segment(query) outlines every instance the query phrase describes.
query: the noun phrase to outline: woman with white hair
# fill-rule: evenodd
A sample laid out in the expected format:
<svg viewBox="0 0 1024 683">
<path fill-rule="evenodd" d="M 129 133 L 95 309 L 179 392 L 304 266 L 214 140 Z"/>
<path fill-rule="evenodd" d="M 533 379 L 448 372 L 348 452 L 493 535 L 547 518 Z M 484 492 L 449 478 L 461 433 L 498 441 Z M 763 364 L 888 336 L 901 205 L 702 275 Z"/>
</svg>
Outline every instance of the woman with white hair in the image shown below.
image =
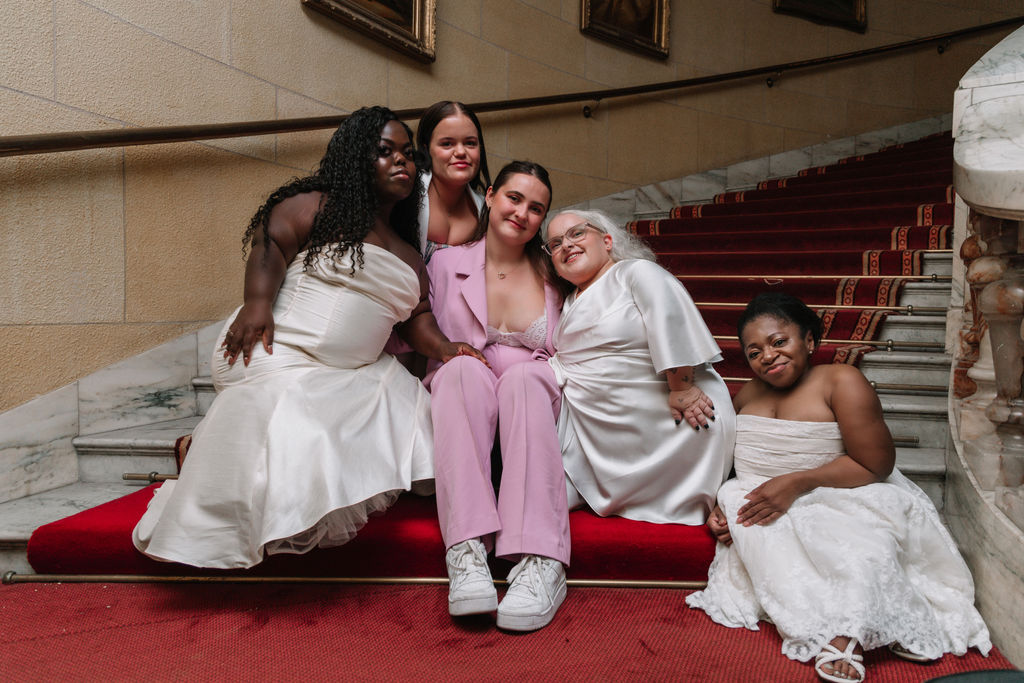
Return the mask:
<svg viewBox="0 0 1024 683">
<path fill-rule="evenodd" d="M 735 433 L 735 417 L 727 387 L 710 364 L 721 360 L 721 352 L 685 289 L 677 279 L 655 263 L 653 251 L 600 212 L 571 210 L 553 216 L 544 234 L 544 249 L 551 257 L 557 274 L 577 287 L 566 300 L 553 340 L 557 353 L 550 361 L 563 392 L 558 426 L 571 508 L 586 503 L 597 513 L 659 523 L 702 524 L 714 506 L 716 492 L 729 473 Z"/>
</svg>

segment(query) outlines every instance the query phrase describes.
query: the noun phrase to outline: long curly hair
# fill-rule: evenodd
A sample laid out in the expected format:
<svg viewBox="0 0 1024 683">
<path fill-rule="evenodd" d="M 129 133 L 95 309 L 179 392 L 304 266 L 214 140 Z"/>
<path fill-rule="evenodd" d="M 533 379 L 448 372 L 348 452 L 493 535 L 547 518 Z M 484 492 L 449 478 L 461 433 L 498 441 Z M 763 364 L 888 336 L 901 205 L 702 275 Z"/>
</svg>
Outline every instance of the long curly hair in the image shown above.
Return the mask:
<svg viewBox="0 0 1024 683">
<path fill-rule="evenodd" d="M 424 170 L 431 170 L 431 160 L 429 154 L 429 146 L 434 131 L 438 124 L 446 118 L 461 114 L 469 118 L 476 128 L 480 154 L 480 161 L 476 175 L 470 182 L 470 186 L 482 195 L 491 183 L 487 162 L 486 149 L 481 125 L 475 113 L 463 103 L 454 101 L 440 101 L 430 106 L 421 116 L 417 129 L 417 147 L 420 158 L 418 162 Z"/>
<path fill-rule="evenodd" d="M 342 122 L 328 144 L 325 153 L 313 175 L 295 179 L 274 191 L 253 216 L 243 238 L 243 258 L 262 237 L 263 244 L 270 244 L 269 218 L 273 209 L 285 199 L 307 192 L 322 192 L 325 197 L 314 219 L 303 263 L 307 269 L 322 252 L 335 261 L 352 251 L 352 268 L 363 268 L 363 241 L 374 225 L 379 204 L 375 181 L 374 164 L 378 156 L 382 129 L 391 121 L 400 121 L 412 142 L 412 132 L 392 111 L 384 107 L 376 106 L 359 109 Z M 414 177 L 413 190 L 410 195 L 396 204 L 390 216 L 390 224 L 402 239 L 419 251 L 418 210 L 422 194 L 418 180 Z"/>
</svg>

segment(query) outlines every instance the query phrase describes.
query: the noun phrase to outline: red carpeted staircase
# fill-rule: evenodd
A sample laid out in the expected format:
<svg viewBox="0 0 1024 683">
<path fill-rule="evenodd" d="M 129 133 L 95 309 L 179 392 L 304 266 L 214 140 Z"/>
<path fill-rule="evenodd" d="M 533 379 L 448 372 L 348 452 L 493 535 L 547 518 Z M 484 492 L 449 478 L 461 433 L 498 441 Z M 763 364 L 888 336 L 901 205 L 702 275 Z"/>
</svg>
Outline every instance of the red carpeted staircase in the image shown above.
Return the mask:
<svg viewBox="0 0 1024 683">
<path fill-rule="evenodd" d="M 936 465 L 919 465 L 920 454 L 928 450 L 925 437 L 911 433 L 922 409 L 918 401 L 944 400 L 945 380 L 942 372 L 941 315 L 928 309 L 943 310 L 951 221 L 951 140 L 948 133 L 807 171 L 793 178 L 765 181 L 758 189 L 719 195 L 712 204 L 677 207 L 668 218 L 634 221 L 630 227 L 653 244 L 663 265 L 679 276 L 699 305 L 726 358 L 717 368 L 735 392 L 749 374 L 735 338 L 735 322 L 743 304 L 760 291 L 776 287 L 798 295 L 822 312 L 826 341 L 816 355 L 817 362 L 856 362 L 877 346 L 880 333 L 891 341 L 876 356 L 907 364 L 912 378 L 927 354 L 939 356 L 934 386 L 902 380 L 888 384 L 905 388 L 882 396 L 890 426 L 904 450 L 899 466 L 911 475 L 934 476 Z M 649 524 L 578 511 L 571 514 L 573 559 L 569 574 L 572 579 L 703 580 L 715 548 L 705 528 Z M 383 516 L 372 520 L 350 545 L 300 556 L 275 556 L 248 573 L 265 575 L 387 577 L 444 577 L 443 550 L 432 500 L 407 496 Z M 32 567 L 41 574 L 194 574 L 195 569 L 152 561 L 136 552 L 129 535 L 152 493 L 150 487 L 37 529 L 27 548 Z M 874 376 L 864 371 L 885 392 L 884 374 Z M 908 316 L 908 295 L 919 310 Z M 941 487 L 942 471 L 939 467 L 935 486 Z"/>
</svg>

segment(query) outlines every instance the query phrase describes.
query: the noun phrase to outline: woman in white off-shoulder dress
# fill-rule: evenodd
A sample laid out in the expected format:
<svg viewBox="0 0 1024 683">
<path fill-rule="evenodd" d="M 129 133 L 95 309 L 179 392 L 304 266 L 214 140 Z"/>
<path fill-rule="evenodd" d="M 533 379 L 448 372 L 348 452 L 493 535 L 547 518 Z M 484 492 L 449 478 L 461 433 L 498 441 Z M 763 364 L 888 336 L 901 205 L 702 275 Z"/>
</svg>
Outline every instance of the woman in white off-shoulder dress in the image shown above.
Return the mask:
<svg viewBox="0 0 1024 683">
<path fill-rule="evenodd" d="M 975 647 L 987 654 L 991 646 L 987 629 L 975 607 L 972 577 L 929 498 L 894 467 L 894 448 L 875 393 L 858 369 L 844 365 L 810 366 L 810 356 L 820 339 L 820 319 L 797 298 L 774 292 L 757 296 L 740 317 L 740 338 L 755 378 L 737 395 L 736 477 L 722 485 L 709 525 L 720 541 L 705 590 L 688 596 L 688 605 L 705 610 L 712 619 L 725 626 L 757 629 L 758 620 L 771 620 L 783 638 L 782 653 L 801 662 L 814 658 L 817 675 L 828 682 L 864 680 L 863 651 L 887 645 L 900 657 L 922 662 Z"/>
<path fill-rule="evenodd" d="M 274 553 L 303 553 L 314 547 L 340 545 L 351 539 L 372 513 L 386 509 L 403 490 L 432 488 L 432 434 L 428 396 L 423 386 L 383 349 L 395 325 L 417 351 L 442 360 L 461 354 L 479 355 L 470 346 L 450 343 L 439 331 L 429 307 L 425 270 L 419 254 L 415 214 L 418 202 L 410 132 L 389 110 L 378 107 L 359 110 L 339 127 L 317 172 L 278 189 L 254 217 L 246 237 L 252 250 L 246 272 L 245 302 L 220 334 L 227 353 L 214 352 L 213 374 L 219 393 L 195 433 L 179 479 L 160 486 L 132 535 L 137 549 L 156 559 L 212 568 L 246 568 Z M 233 362 L 241 349 L 244 362 Z"/>
</svg>

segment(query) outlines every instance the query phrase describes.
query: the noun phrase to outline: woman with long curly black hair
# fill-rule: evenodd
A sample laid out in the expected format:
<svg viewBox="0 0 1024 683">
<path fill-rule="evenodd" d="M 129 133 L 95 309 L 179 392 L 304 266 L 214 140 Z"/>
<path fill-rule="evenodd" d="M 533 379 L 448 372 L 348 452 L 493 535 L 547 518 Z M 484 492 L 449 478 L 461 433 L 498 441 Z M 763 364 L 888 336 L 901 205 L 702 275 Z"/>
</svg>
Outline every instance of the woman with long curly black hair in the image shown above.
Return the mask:
<svg viewBox="0 0 1024 683">
<path fill-rule="evenodd" d="M 267 553 L 301 553 L 318 546 L 340 545 L 352 538 L 370 514 L 387 508 L 403 490 L 432 488 L 433 469 L 429 399 L 422 385 L 382 349 L 393 328 L 418 352 L 443 362 L 457 355 L 480 355 L 468 345 L 450 342 L 438 328 L 429 306 L 427 273 L 418 252 L 416 172 L 410 131 L 387 108 L 359 109 L 338 128 L 316 173 L 278 188 L 252 218 L 245 240 L 250 252 L 245 276 L 245 303 L 220 334 L 223 345 L 249 334 L 264 341 L 244 354 L 244 363 L 234 363 L 234 354 L 214 352 L 213 377 L 219 393 L 193 436 L 193 443 L 178 481 L 163 484 L 132 534 L 137 548 L 153 558 L 205 567 L 240 568 L 256 565 Z"/>
</svg>

